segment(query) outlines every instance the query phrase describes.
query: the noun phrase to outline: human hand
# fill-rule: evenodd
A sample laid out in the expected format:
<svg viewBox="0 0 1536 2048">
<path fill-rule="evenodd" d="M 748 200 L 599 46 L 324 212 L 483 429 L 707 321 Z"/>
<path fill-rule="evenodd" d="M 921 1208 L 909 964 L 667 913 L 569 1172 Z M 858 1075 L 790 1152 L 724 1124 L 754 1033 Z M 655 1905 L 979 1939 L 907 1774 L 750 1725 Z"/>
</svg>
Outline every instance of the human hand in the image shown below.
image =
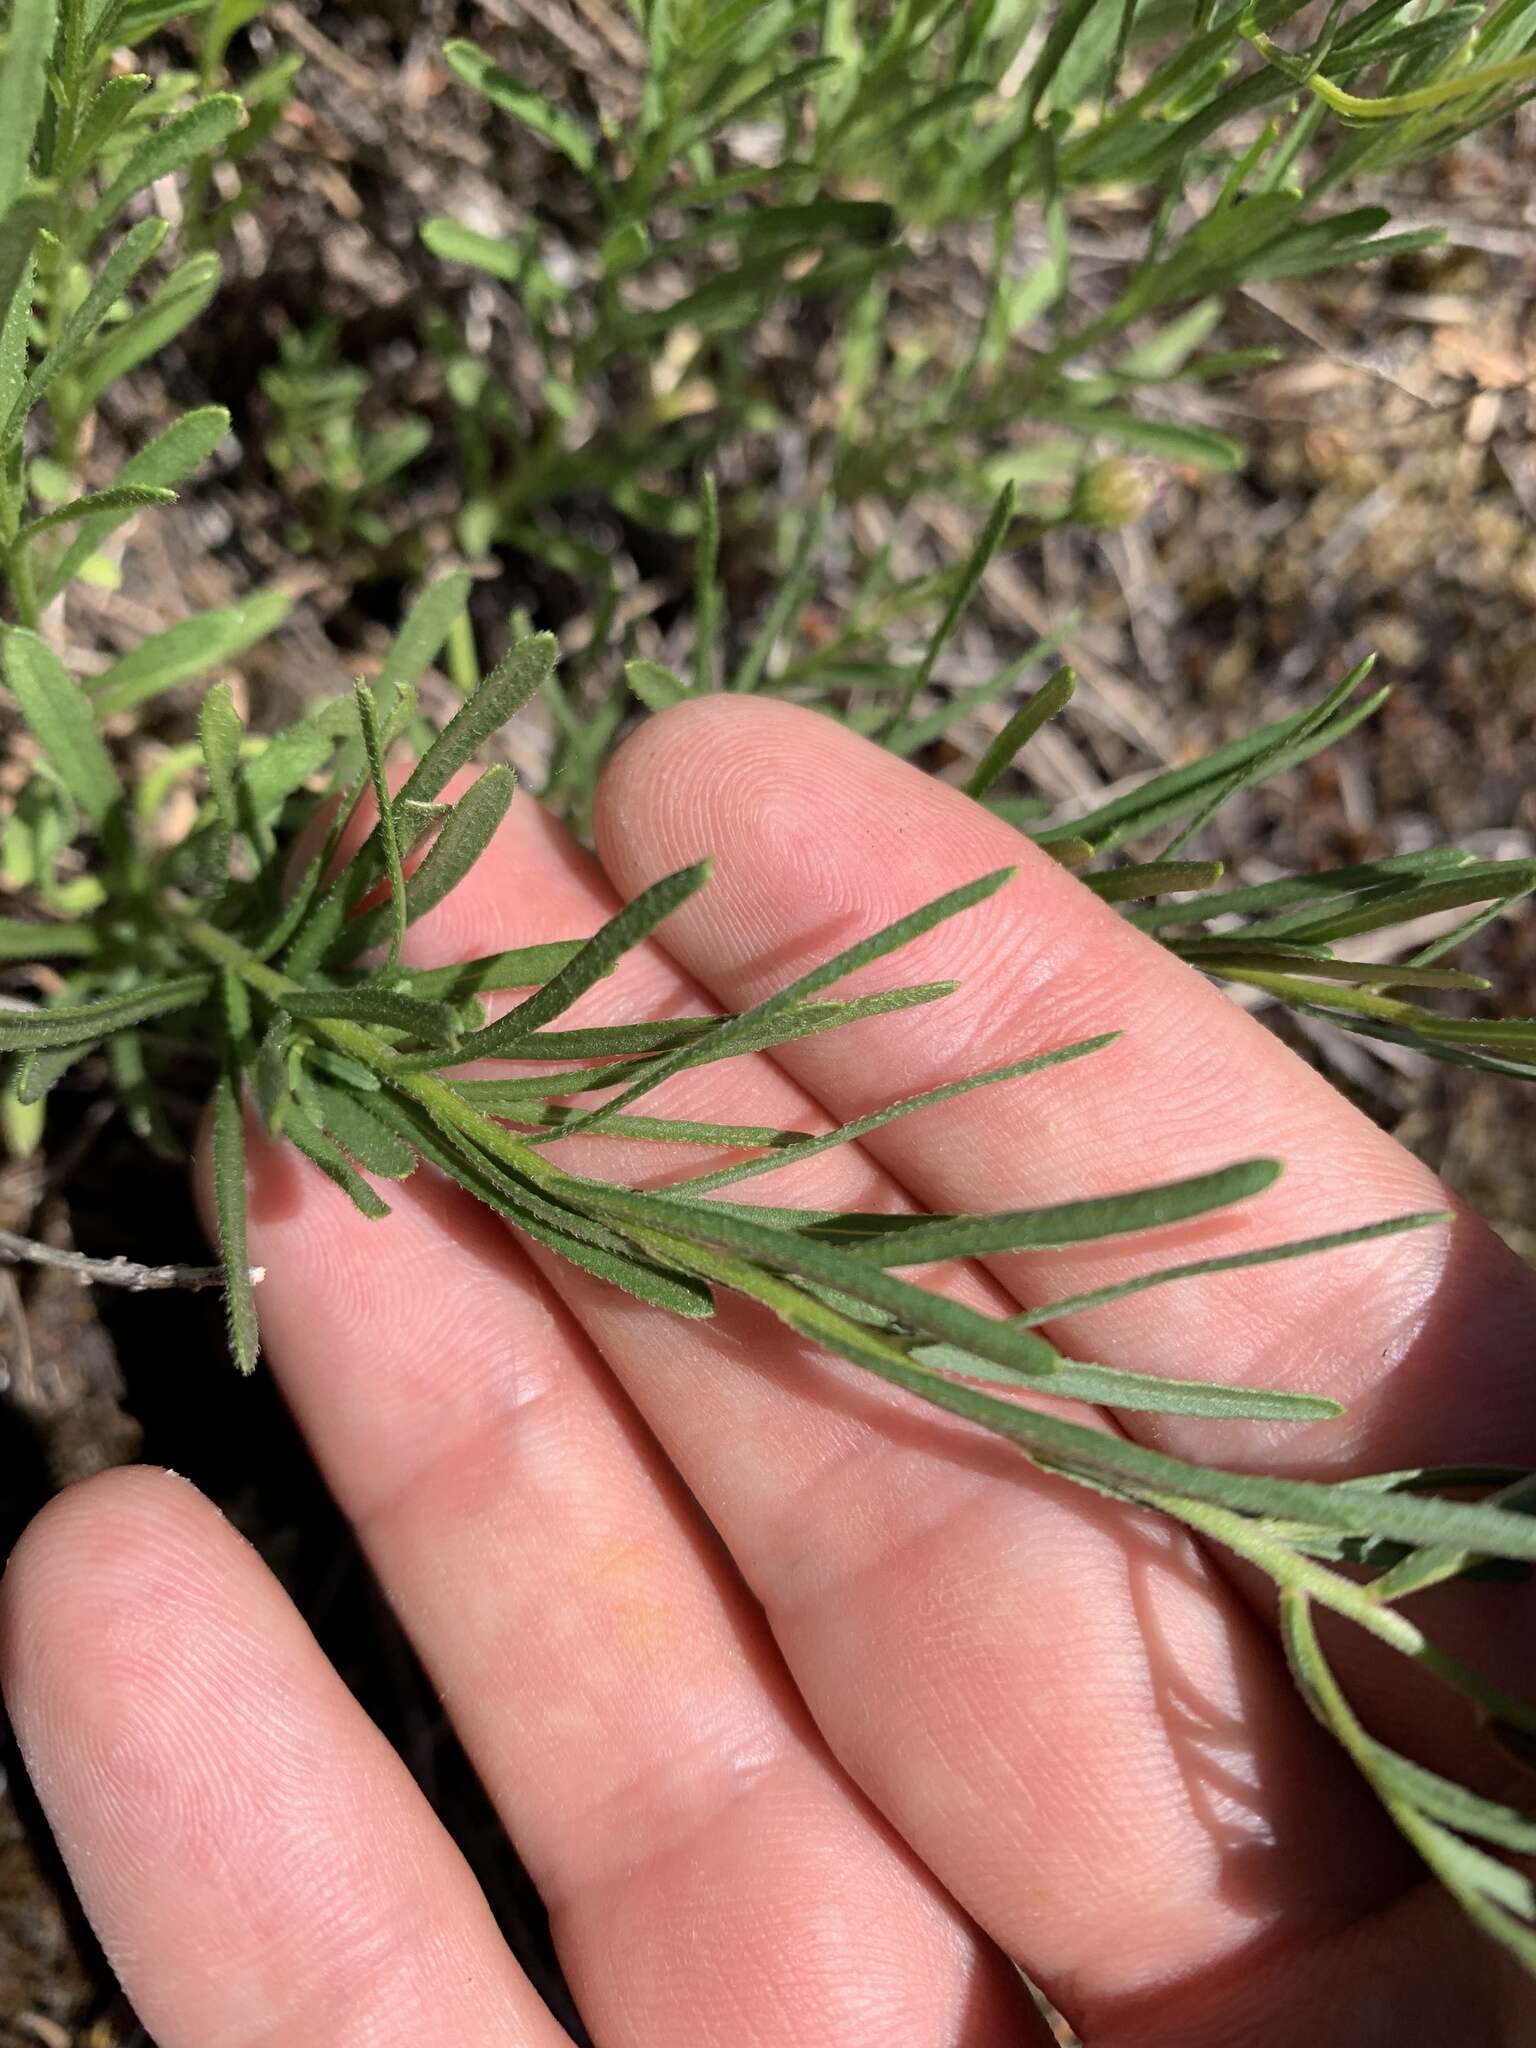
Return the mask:
<svg viewBox="0 0 1536 2048">
<path fill-rule="evenodd" d="M 994 2048 L 1046 2039 L 1007 1957 L 1039 1978 L 1095 2048 L 1508 2048 L 1536 2037 L 1530 1992 L 1416 1868 L 1295 1692 L 1253 1589 L 1176 1531 L 1032 1470 L 1008 1449 L 820 1357 L 735 1299 L 710 1322 L 674 1321 L 520 1243 L 465 1195 L 420 1173 L 368 1224 L 325 1179 L 252 1132 L 252 1249 L 271 1364 L 549 1906 L 562 1962 L 598 2048 Z M 1118 1025 L 1127 1035 L 1096 1057 L 936 1107 L 740 1191 L 820 1206 L 986 1209 L 1111 1190 L 1271 1151 L 1289 1163 L 1275 1191 L 1178 1235 L 1225 1251 L 1437 1205 L 1434 1179 L 1254 1022 L 968 800 L 810 714 L 755 700 L 708 700 L 650 722 L 609 770 L 598 821 L 605 875 L 525 798 L 468 882 L 411 934 L 421 965 L 594 929 L 620 896 L 711 850 L 717 877 L 587 1001 L 602 1021 L 747 1002 L 944 888 L 1017 860 L 1017 881 L 904 956 L 903 978 L 959 977 L 953 998 L 734 1062 L 675 1076 L 656 1108 L 812 1129 L 996 1062 Z M 159 2048 L 541 2048 L 565 2038 L 510 1959 L 455 1848 L 256 1557 L 190 1488 L 146 1470 L 108 1475 L 62 1496 L 23 1538 L 0 1595 L 0 1673 L 25 1758 L 102 1943 Z M 1210 1277 L 1094 1310 L 1058 1332 L 1075 1353 L 1146 1370 L 1313 1389 L 1349 1403 L 1345 1420 L 1305 1430 L 1130 1416 L 1150 1441 L 1225 1463 L 1316 1472 L 1534 1455 L 1528 1372 L 1536 1281 L 1470 1219 L 1311 1260 Z M 992 1311 L 1119 1279 L 1147 1261 L 1140 1245 L 1009 1257 L 937 1277 Z M 1368 1661 L 1343 1666 L 1376 1727 L 1433 1759 L 1460 1734 Z M 1518 1676 L 1509 1591 L 1456 1592 L 1465 1650 Z M 630 1178 L 646 1164 L 631 1143 L 575 1138 L 562 1153 Z"/>
</svg>

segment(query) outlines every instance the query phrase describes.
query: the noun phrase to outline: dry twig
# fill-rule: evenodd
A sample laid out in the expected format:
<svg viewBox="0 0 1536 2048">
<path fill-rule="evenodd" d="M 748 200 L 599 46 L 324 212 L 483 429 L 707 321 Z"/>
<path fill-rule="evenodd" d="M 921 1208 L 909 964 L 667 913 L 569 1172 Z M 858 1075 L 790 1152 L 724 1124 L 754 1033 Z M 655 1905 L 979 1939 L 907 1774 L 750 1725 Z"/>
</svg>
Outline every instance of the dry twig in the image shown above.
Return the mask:
<svg viewBox="0 0 1536 2048">
<path fill-rule="evenodd" d="M 75 1274 L 82 1286 L 95 1283 L 119 1286 L 135 1292 L 183 1288 L 191 1291 L 224 1286 L 223 1268 L 215 1266 L 164 1265 L 152 1266 L 136 1263 L 122 1256 L 99 1259 L 0 1228 L 0 1263 L 41 1265 Z M 253 1283 L 265 1278 L 262 1267 L 250 1269 Z"/>
</svg>

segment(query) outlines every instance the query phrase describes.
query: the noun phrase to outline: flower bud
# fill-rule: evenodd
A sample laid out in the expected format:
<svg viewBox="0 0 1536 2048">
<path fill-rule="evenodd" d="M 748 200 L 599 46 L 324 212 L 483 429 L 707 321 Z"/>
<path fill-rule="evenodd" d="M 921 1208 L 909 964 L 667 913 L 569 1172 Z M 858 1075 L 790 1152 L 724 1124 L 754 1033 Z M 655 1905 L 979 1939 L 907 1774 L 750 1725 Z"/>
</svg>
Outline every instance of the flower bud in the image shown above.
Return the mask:
<svg viewBox="0 0 1536 2048">
<path fill-rule="evenodd" d="M 1133 524 L 1149 510 L 1156 496 L 1154 483 L 1143 464 L 1129 457 L 1112 457 L 1093 463 L 1079 479 L 1068 514 L 1073 521 L 1096 530 L 1117 530 Z"/>
</svg>

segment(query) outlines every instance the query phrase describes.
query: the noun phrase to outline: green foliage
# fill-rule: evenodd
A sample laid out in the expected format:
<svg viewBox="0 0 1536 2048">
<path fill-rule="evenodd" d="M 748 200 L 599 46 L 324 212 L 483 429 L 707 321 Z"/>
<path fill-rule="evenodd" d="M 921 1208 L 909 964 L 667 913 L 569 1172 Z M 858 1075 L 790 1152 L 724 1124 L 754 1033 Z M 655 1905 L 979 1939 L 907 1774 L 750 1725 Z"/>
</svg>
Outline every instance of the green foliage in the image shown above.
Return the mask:
<svg viewBox="0 0 1536 2048">
<path fill-rule="evenodd" d="M 1230 466 L 1241 449 L 1183 414 L 1185 396 L 1252 363 L 1202 351 L 1223 297 L 1248 283 L 1342 267 L 1421 245 L 1423 233 L 1391 233 L 1381 208 L 1331 209 L 1327 197 L 1347 176 L 1433 151 L 1468 121 L 1494 118 L 1533 74 L 1536 27 L 1527 8 L 1377 6 L 1342 24 L 1332 9 L 1309 47 L 1300 0 L 1274 0 L 1255 10 L 1097 0 L 1062 7 L 1038 42 L 1034 0 L 968 7 L 941 0 L 817 7 L 771 0 L 748 7 L 685 0 L 643 11 L 649 68 L 636 113 L 595 124 L 547 100 L 470 43 L 450 44 L 447 58 L 463 82 L 559 158 L 533 225 L 506 239 L 439 217 L 423 228 L 432 251 L 509 289 L 541 366 L 538 385 L 476 408 L 480 426 L 502 432 L 506 454 L 468 514 L 475 531 L 527 540 L 536 509 L 577 493 L 605 495 L 627 518 L 677 519 L 665 482 L 774 416 L 763 375 L 773 319 L 832 321 L 823 391 L 794 393 L 795 413 L 818 415 L 824 465 L 839 496 L 908 496 L 916 485 L 987 497 L 1012 477 L 1032 518 L 1068 517 L 1088 449 L 1120 444 L 1194 466 Z M 1108 304 L 1085 288 L 1074 226 L 1094 193 L 1132 180 L 1167 202 Z M 923 290 L 936 232 L 960 222 L 992 253 L 975 281 L 975 305 L 917 341 L 898 343 L 883 324 L 890 297 Z M 587 389 L 615 377 L 640 396 L 602 411 L 594 436 Z M 1340 89 L 1377 80 L 1369 133 L 1352 127 L 1363 104 Z M 1182 195 L 1210 184 L 1218 195 L 1197 211 Z M 1032 216 L 1042 229 L 1033 252 L 1015 228 Z"/>
<path fill-rule="evenodd" d="M 1424 247 L 1434 230 L 1394 231 L 1385 207 L 1341 202 L 1349 181 L 1432 153 L 1536 87 L 1536 15 L 1527 5 L 1383 4 L 1316 17 L 1295 0 L 1217 7 L 1195 0 L 1074 0 L 1043 17 L 1037 0 L 676 3 L 639 9 L 648 66 L 634 111 L 597 117 L 551 100 L 468 41 L 448 45 L 450 68 L 541 167 L 521 226 L 503 236 L 439 215 L 422 225 L 427 248 L 505 295 L 520 344 L 515 382 L 435 315 L 430 328 L 461 442 L 460 545 L 473 557 L 500 543 L 573 576 L 600 622 L 616 610 L 610 537 L 648 526 L 714 551 L 720 530 L 787 563 L 754 617 L 734 617 L 701 582 L 687 688 L 780 684 L 890 740 L 932 679 L 931 661 L 874 707 L 895 614 L 921 615 L 930 592 L 893 593 L 859 549 L 857 507 L 934 494 L 995 523 L 988 546 L 1008 550 L 1062 523 L 1109 529 L 1141 517 L 1164 470 L 1231 469 L 1244 448 L 1209 420 L 1218 387 L 1274 356 L 1211 345 L 1226 302 L 1247 286 L 1351 267 Z M 553 792 L 580 822 L 629 692 L 653 709 L 676 697 L 645 649 L 638 664 L 574 678 Z M 833 649 L 792 646 L 830 506 L 844 570 L 870 573 L 876 622 L 856 603 Z M 1107 248 L 1098 222 L 1129 185 L 1146 226 Z M 799 503 L 775 496 L 775 465 L 789 447 Z M 783 331 L 821 336 L 782 373 Z M 578 508 L 591 543 L 574 542 L 568 509 Z M 964 575 L 936 595 L 962 602 Z"/>
<path fill-rule="evenodd" d="M 365 371 L 339 361 L 335 322 L 321 320 L 303 332 L 288 331 L 280 338 L 278 363 L 263 373 L 260 384 L 272 410 L 272 424 L 264 443 L 265 456 L 299 515 L 288 537 L 296 552 L 334 552 L 349 541 L 377 551 L 388 547 L 393 536 L 386 510 L 390 487 L 422 454 L 432 435 L 428 422 L 416 414 L 374 425 L 365 420 L 370 383 Z"/>
<path fill-rule="evenodd" d="M 1338 1411 L 1310 1394 L 1162 1378 L 1066 1357 L 1042 1331 L 1072 1312 L 1199 1275 L 1313 1256 L 1441 1219 L 1391 1215 L 1362 1229 L 1179 1264 L 1003 1319 L 908 1277 L 942 1260 L 1135 1235 L 1254 1200 L 1281 1170 L 1269 1158 L 1022 1212 L 904 1217 L 742 1205 L 727 1191 L 944 1100 L 1096 1055 L 1109 1035 L 1050 1046 L 816 1134 L 651 1113 L 668 1077 L 948 996 L 947 982 L 839 998 L 837 984 L 1009 887 L 1004 870 L 924 905 L 736 1016 L 571 1024 L 569 1011 L 709 880 L 705 862 L 658 881 L 593 935 L 426 970 L 406 965 L 408 931 L 471 872 L 515 798 L 512 772 L 481 753 L 541 691 L 563 740 L 552 793 L 578 813 L 630 699 L 592 694 L 546 635 L 519 631 L 439 731 L 418 716 L 415 687 L 444 647 L 469 646 L 470 575 L 455 569 L 424 588 L 379 672 L 270 733 L 247 729 L 233 691 L 215 684 L 170 771 L 142 766 L 111 725 L 247 649 L 280 622 L 285 601 L 266 592 L 147 637 L 95 676 L 75 674 L 52 612 L 120 524 L 168 500 L 226 433 L 219 407 L 184 413 L 104 481 L 75 474 L 101 396 L 196 320 L 218 283 L 213 241 L 240 201 L 248 141 L 269 131 L 293 75 L 280 61 L 235 95 L 216 89 L 249 0 L 201 10 L 198 74 L 115 74 L 113 55 L 169 18 L 155 1 L 11 0 L 0 69 L 0 667 L 28 741 L 28 777 L 0 836 L 0 872 L 20 914 L 0 921 L 0 959 L 47 969 L 45 999 L 0 1010 L 0 1129 L 26 1142 L 60 1079 L 99 1053 L 134 1125 L 158 1144 L 176 1137 L 171 1098 L 198 1071 L 214 1092 L 214 1191 L 236 1364 L 252 1369 L 259 1337 L 247 1242 L 246 1115 L 292 1143 L 372 1218 L 388 1215 L 386 1188 L 426 1163 L 573 1265 L 664 1311 L 705 1318 L 730 1294 L 890 1384 L 1011 1443 L 1033 1466 L 1195 1529 L 1275 1582 L 1298 1682 L 1411 1842 L 1479 1925 L 1536 1968 L 1536 1902 L 1517 1867 L 1536 1825 L 1396 1756 L 1357 1723 L 1311 1629 L 1319 1605 L 1378 1638 L 1516 1737 L 1536 1735 L 1536 1715 L 1439 1651 L 1399 1605 L 1413 1590 L 1536 1559 L 1530 1474 L 1499 1469 L 1300 1483 L 1192 1463 L 1022 1405 L 1019 1390 L 1043 1389 L 1123 1410 L 1316 1423 Z M 1333 9 L 1307 45 L 1293 0 L 1245 11 L 1071 0 L 1043 21 L 1025 0 L 806 5 L 792 0 L 650 0 L 644 99 L 628 126 L 591 123 L 458 44 L 454 71 L 559 163 L 563 260 L 547 261 L 553 218 L 506 242 L 439 220 L 428 244 L 511 289 L 541 366 L 536 393 L 511 393 L 450 334 L 436 331 L 463 436 L 466 549 L 503 539 L 592 579 L 596 641 L 626 649 L 600 559 L 553 516 L 579 498 L 691 542 L 693 657 L 685 676 L 641 656 L 625 670 L 635 700 L 659 708 L 716 686 L 816 702 L 909 757 L 1055 659 L 1054 637 L 964 691 L 942 680 L 944 657 L 990 562 L 1021 535 L 1070 517 L 1105 529 L 1136 515 L 1145 473 L 1128 459 L 1228 465 L 1237 446 L 1177 407 L 1246 361 L 1201 353 L 1226 293 L 1418 244 L 1329 197 L 1348 175 L 1426 153 L 1523 92 L 1536 20 L 1529 6 Z M 1486 984 L 1440 964 L 1457 943 L 1536 889 L 1536 862 L 1480 861 L 1449 848 L 1234 889 L 1188 849 L 1224 802 L 1345 737 L 1381 701 L 1358 669 L 1319 702 L 1069 819 L 1049 819 L 1012 785 L 1019 753 L 1072 695 L 1060 668 L 1013 708 L 968 787 L 1191 966 L 1341 1027 L 1510 1076 L 1536 1080 L 1536 1022 L 1453 1012 Z M 292 339 L 268 380 L 270 465 L 294 494 L 301 546 L 386 542 L 379 494 L 425 444 L 425 423 L 374 424 L 366 387 L 322 327 Z M 858 501 L 925 489 L 970 506 L 976 539 L 956 562 L 902 585 L 882 558 L 851 563 L 852 599 L 815 644 L 801 622 L 827 529 Z M 732 615 L 721 541 L 754 510 L 727 455 L 758 425 L 803 436 L 812 483 L 784 520 L 782 568 L 752 618 Z M 979 225 L 992 255 L 969 326 L 909 345 L 890 309 L 920 274 L 927 239 L 952 223 Z M 1148 241 L 1106 298 L 1078 279 L 1072 210 L 1081 195 L 1129 183 L 1162 198 Z M 659 1190 L 571 1171 L 547 1144 L 583 1129 L 637 1145 L 710 1144 L 732 1156 Z M 800 430 L 759 379 L 773 314 L 827 323 L 828 383 Z M 1457 929 L 1387 967 L 1341 955 L 1351 941 L 1450 910 Z M 180 250 L 145 195 L 167 177 L 185 194 Z M 1018 219 L 1038 221 L 1040 250 L 1020 268 Z M 486 1055 L 534 1071 L 466 1077 Z M 589 384 L 631 394 L 592 413 Z"/>
<path fill-rule="evenodd" d="M 151 186 L 187 173 L 182 235 L 194 244 L 208 241 L 238 210 L 239 195 L 208 210 L 206 178 L 215 158 L 231 165 L 241 154 L 246 106 L 235 93 L 211 90 L 232 29 L 256 10 L 220 6 L 204 22 L 204 75 L 125 73 L 116 69 L 119 52 L 151 35 L 177 9 L 126 4 L 88 7 L 85 0 L 11 0 L 0 58 L 0 570 L 14 620 L 35 628 L 47 607 L 116 527 L 147 505 L 166 501 L 228 428 L 227 416 L 214 407 L 179 418 L 103 487 L 78 490 L 73 480 L 84 428 L 104 392 L 180 335 L 209 303 L 219 283 L 220 259 L 206 246 L 168 263 L 166 220 L 142 209 Z M 276 119 L 294 77 L 292 65 L 249 82 L 266 126 Z M 142 215 L 119 233 L 125 211 Z"/>
</svg>

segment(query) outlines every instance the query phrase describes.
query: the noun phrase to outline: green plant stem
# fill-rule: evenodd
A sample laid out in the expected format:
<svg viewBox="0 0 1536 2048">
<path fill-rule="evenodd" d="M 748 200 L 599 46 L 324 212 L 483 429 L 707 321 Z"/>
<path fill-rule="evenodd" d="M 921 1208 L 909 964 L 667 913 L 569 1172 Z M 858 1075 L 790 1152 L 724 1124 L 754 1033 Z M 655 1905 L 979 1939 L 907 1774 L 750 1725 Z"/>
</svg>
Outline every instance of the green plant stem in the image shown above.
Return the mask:
<svg viewBox="0 0 1536 2048">
<path fill-rule="evenodd" d="M 539 1156 L 504 1125 L 465 1102 L 451 1086 L 434 1074 L 390 1072 L 392 1050 L 367 1026 L 346 1018 L 305 1017 L 303 1028 L 328 1041 L 333 1048 L 363 1062 L 370 1070 L 387 1073 L 390 1084 L 420 1104 L 437 1120 L 458 1127 L 496 1157 L 535 1178 L 540 1170 L 550 1182 L 574 1179 Z M 300 991 L 300 983 L 255 956 L 243 943 L 181 906 L 172 906 L 172 915 L 182 938 L 207 960 L 236 973 L 253 992 L 278 1006 Z"/>
<path fill-rule="evenodd" d="M 173 901 L 167 905 L 171 919 L 183 940 L 209 961 L 233 971 L 254 992 L 277 1006 L 300 991 L 301 984 L 259 959 L 239 941 Z M 368 1028 L 349 1019 L 307 1017 L 304 1028 L 328 1040 L 337 1049 L 375 1068 L 381 1063 L 382 1043 Z"/>
<path fill-rule="evenodd" d="M 40 617 L 40 602 L 27 545 L 14 545 L 3 554 L 4 568 L 19 622 L 29 629 L 36 628 Z"/>
<path fill-rule="evenodd" d="M 1328 1608 L 1399 1650 L 1476 1706 L 1484 1718 L 1506 1723 L 1536 1736 L 1536 1709 L 1510 1694 L 1427 1639 L 1414 1623 L 1393 1610 L 1394 1627 L 1382 1628 L 1380 1618 L 1389 1610 L 1376 1600 L 1373 1591 L 1292 1548 L 1282 1539 L 1268 1536 L 1259 1522 L 1216 1506 L 1151 1492 L 1143 1496 L 1149 1504 L 1216 1542 L 1262 1571 L 1285 1593 L 1304 1598 Z"/>
</svg>

